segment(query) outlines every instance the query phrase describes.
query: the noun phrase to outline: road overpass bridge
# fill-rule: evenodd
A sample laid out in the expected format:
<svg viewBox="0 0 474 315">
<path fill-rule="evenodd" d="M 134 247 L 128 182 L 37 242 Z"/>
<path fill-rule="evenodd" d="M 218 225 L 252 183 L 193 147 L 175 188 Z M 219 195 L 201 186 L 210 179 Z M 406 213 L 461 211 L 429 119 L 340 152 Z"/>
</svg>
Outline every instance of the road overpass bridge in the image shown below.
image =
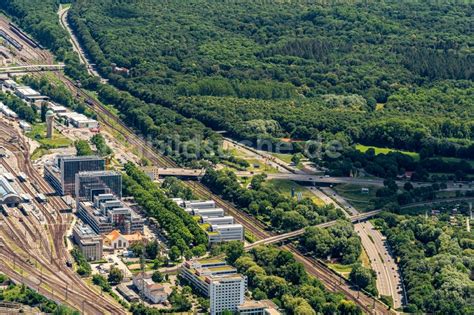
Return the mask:
<svg viewBox="0 0 474 315">
<path fill-rule="evenodd" d="M 142 170 L 148 175 L 155 180 L 168 176 L 180 177 L 185 178 L 195 178 L 197 179 L 203 177 L 207 171 L 205 169 L 201 169 L 179 168 L 169 168 L 147 167 L 143 167 Z"/>
<path fill-rule="evenodd" d="M 25 73 L 33 72 L 54 71 L 60 71 L 64 69 L 65 65 L 63 64 L 56 64 L 52 65 L 28 65 L 18 66 L 0 67 L 0 73 Z"/>
<path fill-rule="evenodd" d="M 245 247 L 246 250 L 249 250 L 260 245 L 268 245 L 280 242 L 289 239 L 300 236 L 305 233 L 305 232 L 308 227 L 301 229 L 263 239 L 260 240 L 246 246 Z M 352 216 L 349 218 L 352 223 L 363 221 L 368 219 L 380 213 L 382 210 L 378 209 L 380 210 L 376 210 Z M 334 225 L 337 223 L 337 219 L 333 221 L 327 222 L 315 226 L 313 227 L 326 228 Z"/>
<path fill-rule="evenodd" d="M 305 228 L 274 236 L 259 240 L 249 245 L 245 246 L 245 250 L 249 250 L 257 246 L 262 245 L 268 245 L 276 243 L 302 235 L 308 227 Z M 460 197 L 456 198 L 452 198 L 440 199 L 431 201 L 414 203 L 403 206 L 400 208 L 405 209 L 410 208 L 418 206 L 426 206 L 433 205 L 441 203 L 449 202 L 466 201 L 470 201 L 474 200 L 474 197 Z M 368 212 L 362 213 L 349 217 L 349 220 L 353 223 L 364 221 L 382 212 L 382 208 Z M 337 219 L 333 221 L 327 222 L 316 225 L 314 227 L 326 228 L 334 225 L 337 223 Z"/>
</svg>

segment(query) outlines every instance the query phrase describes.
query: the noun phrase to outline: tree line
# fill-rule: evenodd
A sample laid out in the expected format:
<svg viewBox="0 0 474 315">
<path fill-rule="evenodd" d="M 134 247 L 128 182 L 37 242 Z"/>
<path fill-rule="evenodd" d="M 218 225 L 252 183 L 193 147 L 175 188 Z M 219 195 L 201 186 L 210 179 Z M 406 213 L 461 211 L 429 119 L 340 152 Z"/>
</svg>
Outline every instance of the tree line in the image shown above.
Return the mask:
<svg viewBox="0 0 474 315">
<path fill-rule="evenodd" d="M 201 5 L 197 1 L 184 5 L 177 1 L 168 2 L 164 7 L 159 0 L 144 0 L 131 4 L 103 0 L 78 2 L 72 8 L 70 19 L 92 59 L 99 65 L 99 70 L 116 86 L 147 102 L 171 108 L 188 117 L 196 118 L 213 129 L 227 131 L 236 138 L 252 139 L 269 137 L 276 141 L 281 137 L 296 139 L 343 138 L 349 142 L 419 151 L 435 142 L 445 141 L 464 148 L 459 140 L 473 140 L 472 107 L 472 58 L 465 50 L 472 38 L 460 29 L 468 26 L 470 6 L 457 6 L 446 3 L 434 5 L 385 3 L 381 4 L 331 5 L 305 4 L 298 8 L 288 4 L 244 3 Z M 123 76 L 112 71 L 111 62 L 130 69 L 130 75 Z M 279 128 L 270 131 L 265 128 L 266 122 L 273 120 L 279 122 Z M 334 95 L 340 99 L 335 107 L 324 95 Z M 363 102 L 352 103 L 351 96 L 358 96 Z M 182 20 L 188 20 L 187 24 L 177 27 Z M 257 120 L 260 128 L 251 128 Z M 146 32 L 153 27 L 157 32 Z"/>
<path fill-rule="evenodd" d="M 179 255 L 190 258 L 194 256 L 200 256 L 206 251 L 207 243 L 207 237 L 205 233 L 199 226 L 195 220 L 173 201 L 167 197 L 163 191 L 158 188 L 144 172 L 140 171 L 136 166 L 131 163 L 127 163 L 124 167 L 126 174 L 123 178 L 124 194 L 128 196 L 133 196 L 137 203 L 142 207 L 149 217 L 154 217 L 165 232 L 171 250 L 178 251 Z"/>
<path fill-rule="evenodd" d="M 252 298 L 257 300 L 270 299 L 275 302 L 289 314 L 299 315 L 332 314 L 362 314 L 360 308 L 352 301 L 345 300 L 342 294 L 328 292 L 320 281 L 308 275 L 301 263 L 296 261 L 290 252 L 271 247 L 259 246 L 246 253 L 236 244 L 230 244 L 226 250 L 227 260 L 237 268 L 239 272 L 247 276 L 249 288 L 252 292 Z"/>
<path fill-rule="evenodd" d="M 342 212 L 331 205 L 323 206 L 318 206 L 311 200 L 306 198 L 300 201 L 295 199 L 286 197 L 265 185 L 265 175 L 256 175 L 251 180 L 250 189 L 242 187 L 235 174 L 231 171 L 208 169 L 201 182 L 212 190 L 211 191 L 234 203 L 241 209 L 257 217 L 270 228 L 278 230 L 289 231 L 299 229 L 310 225 L 314 225 L 344 217 Z"/>
<path fill-rule="evenodd" d="M 474 241 L 472 233 L 466 231 L 462 225 L 458 226 L 451 224 L 449 216 L 430 217 L 426 218 L 422 216 L 414 217 L 397 215 L 392 213 L 383 213 L 376 223 L 387 237 L 388 242 L 399 262 L 408 299 L 405 311 L 411 313 L 468 314 L 474 312 L 471 299 L 474 286 L 471 273 L 474 266 L 472 255 L 474 248 Z"/>
</svg>

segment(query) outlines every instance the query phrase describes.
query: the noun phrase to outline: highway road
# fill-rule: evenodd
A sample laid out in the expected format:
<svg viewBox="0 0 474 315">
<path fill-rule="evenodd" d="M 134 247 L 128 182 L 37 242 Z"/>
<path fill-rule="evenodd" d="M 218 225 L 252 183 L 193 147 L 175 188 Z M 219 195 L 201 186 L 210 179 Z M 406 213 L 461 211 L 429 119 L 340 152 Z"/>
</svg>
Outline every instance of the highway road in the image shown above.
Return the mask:
<svg viewBox="0 0 474 315">
<path fill-rule="evenodd" d="M 303 255 L 292 244 L 284 247 L 292 252 L 298 260 L 304 264 L 307 271 L 312 275 L 320 279 L 329 290 L 334 291 L 342 291 L 347 298 L 354 301 L 367 313 L 372 313 L 372 304 L 375 309 L 373 313 L 380 314 L 387 314 L 392 312 L 387 310 L 385 305 L 362 293 L 360 294 L 352 289 L 349 284 L 342 280 L 330 270 L 316 261 Z M 150 147 L 118 118 L 101 105 L 100 103 L 94 102 L 91 107 L 97 113 L 104 115 L 114 123 L 107 126 L 113 129 L 120 125 L 121 131 L 130 143 L 140 149 L 155 166 L 164 167 L 176 167 L 176 164 L 168 158 L 160 155 L 157 151 Z M 258 239 L 264 239 L 274 235 L 272 232 L 266 231 L 265 227 L 259 221 L 238 209 L 233 205 L 217 196 L 213 195 L 207 188 L 198 183 L 188 183 L 195 193 L 215 200 L 218 206 L 224 208 L 230 214 L 235 216 L 237 222 L 243 224 L 247 231 L 250 231 Z M 364 185 L 376 185 L 383 186 L 383 181 L 378 182 L 368 179 L 365 180 L 349 178 L 348 180 L 331 178 L 317 178 L 327 183 L 339 183 L 352 182 Z M 310 175 L 298 174 L 282 174 L 284 179 L 311 181 Z M 64 79 L 70 89 L 77 93 L 81 94 L 82 91 L 65 78 Z M 73 37 L 73 35 L 65 22 L 65 12 L 61 17 L 64 28 L 65 26 Z M 79 43 L 75 39 L 75 44 L 79 49 L 79 53 L 85 60 L 85 55 L 80 48 Z M 302 178 L 288 178 L 288 176 L 302 176 Z"/>
<path fill-rule="evenodd" d="M 259 150 L 229 138 L 224 138 L 224 142 L 225 141 L 232 146 L 236 147 L 247 154 L 252 155 L 265 161 L 265 163 L 275 168 L 281 173 L 298 173 L 303 174 L 303 172 L 297 168 L 282 160 L 272 155 L 266 151 Z"/>
<path fill-rule="evenodd" d="M 328 187 L 320 187 L 321 191 L 332 200 L 341 208 L 345 211 L 344 212 L 351 216 L 357 215 L 359 212 L 346 200 L 334 191 L 332 188 Z"/>
<path fill-rule="evenodd" d="M 388 249 L 385 237 L 379 231 L 375 229 L 370 221 L 354 224 L 355 230 L 360 237 L 364 248 L 370 260 L 371 267 L 376 273 L 377 277 L 376 284 L 379 294 L 387 296 L 392 296 L 395 310 L 402 305 L 403 299 L 402 283 L 401 280 L 400 271 L 391 254 Z"/>
<path fill-rule="evenodd" d="M 58 13 L 60 19 L 60 23 L 63 28 L 68 32 L 73 49 L 78 53 L 80 60 L 86 67 L 87 71 L 91 76 L 95 76 L 100 78 L 101 82 L 107 82 L 107 79 L 101 77 L 99 73 L 95 69 L 93 65 L 89 60 L 87 56 L 83 50 L 77 38 L 71 28 L 67 20 L 68 10 L 69 12 L 69 7 L 60 6 Z"/>
</svg>

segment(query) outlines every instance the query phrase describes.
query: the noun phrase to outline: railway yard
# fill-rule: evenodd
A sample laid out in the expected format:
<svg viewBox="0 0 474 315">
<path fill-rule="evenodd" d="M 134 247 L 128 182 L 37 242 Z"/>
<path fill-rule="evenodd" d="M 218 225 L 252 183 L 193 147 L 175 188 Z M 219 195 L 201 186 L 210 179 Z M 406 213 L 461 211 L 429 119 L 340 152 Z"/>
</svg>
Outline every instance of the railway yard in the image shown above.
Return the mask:
<svg viewBox="0 0 474 315">
<path fill-rule="evenodd" d="M 12 134 L 13 127 L 3 121 L 0 124 L 0 143 L 6 150 L 8 158 L 2 158 L 1 164 L 4 169 L 18 178 L 19 172 L 25 173 L 28 177 L 26 183 L 16 179 L 14 184 L 18 186 L 22 192 L 31 196 L 42 194 L 49 196 L 46 203 L 32 198 L 31 203 L 34 210 L 19 213 L 16 209 L 5 207 L 6 215 L 2 216 L 1 227 L 1 241 L 2 249 L 0 253 L 2 257 L 1 270 L 11 278 L 26 284 L 40 293 L 51 299 L 92 314 L 99 313 L 119 314 L 124 312 L 114 301 L 95 292 L 81 280 L 67 264 L 70 259 L 69 254 L 65 246 L 64 236 L 71 222 L 71 214 L 62 213 L 67 206 L 60 197 L 54 195 L 54 191 L 45 181 L 32 166 L 29 157 L 29 146 L 20 135 Z M 101 303 L 91 303 L 91 301 L 101 301 Z"/>
<path fill-rule="evenodd" d="M 49 156 L 32 163 L 31 156 L 37 144 L 21 131 L 16 120 L 2 116 L 0 118 L 0 147 L 3 153 L 0 159 L 0 174 L 10 174 L 9 183 L 26 201 L 14 206 L 2 205 L 2 215 L 0 215 L 0 271 L 16 282 L 22 283 L 55 302 L 69 306 L 86 314 L 127 314 L 126 310 L 108 294 L 103 294 L 98 288 L 87 283 L 71 268 L 73 259 L 69 253 L 67 235 L 76 219 L 70 208 L 43 177 L 42 167 Z M 61 81 L 71 94 L 88 106 L 100 124 L 100 131 L 114 152 L 119 165 L 129 161 L 137 163 L 144 157 L 152 166 L 158 168 L 179 168 L 180 166 L 170 158 L 163 155 L 121 120 L 111 109 L 95 99 L 75 82 L 59 70 L 50 72 L 54 78 Z M 396 313 L 380 300 L 365 292 L 355 289 L 346 278 L 331 269 L 321 260 L 306 256 L 293 241 L 286 239 L 278 243 L 281 248 L 292 253 L 297 261 L 303 264 L 308 273 L 321 281 L 329 291 L 342 293 L 346 299 L 355 302 L 366 314 L 392 314 Z M 5 18 L 0 15 L 0 67 L 6 67 L 40 65 L 54 65 L 54 57 Z M 211 200 L 228 215 L 233 217 L 257 243 L 279 235 L 253 216 L 239 209 L 235 205 L 212 193 L 206 186 L 195 180 L 182 180 L 198 198 Z M 81 138 L 88 139 L 91 133 L 64 128 L 58 130 L 72 142 Z M 81 56 L 81 61 L 88 64 L 88 60 L 74 37 L 73 40 L 75 49 Z M 63 27 L 67 28 L 66 15 L 68 10 L 61 10 L 60 17 Z M 25 72 L 38 77 L 37 71 L 25 69 Z M 381 252 L 374 247 L 373 254 L 375 258 Z M 97 75 L 89 64 L 88 69 L 92 75 Z M 387 277 L 392 277 L 391 272 L 387 270 Z M 402 302 L 400 298 L 396 303 L 399 307 Z M 23 74 L 15 72 L 15 76 Z M 61 150 L 54 151 L 62 154 Z"/>
<path fill-rule="evenodd" d="M 115 301 L 102 295 L 82 281 L 66 264 L 70 258 L 65 246 L 64 236 L 72 220 L 71 214 L 60 213 L 66 206 L 60 197 L 54 195 L 54 191 L 44 180 L 29 160 L 29 145 L 20 134 L 16 135 L 12 134 L 12 127 L 3 120 L 0 124 L 0 144 L 10 153 L 10 157 L 1 161 L 5 170 L 15 175 L 21 171 L 28 175 L 30 181 L 22 183 L 16 183 L 24 193 L 34 196 L 39 193 L 49 196 L 46 204 L 32 200 L 34 214 L 25 215 L 12 209 L 6 209 L 9 215 L 4 217 L 1 222 L 1 252 L 2 260 L 0 269 L 12 279 L 26 284 L 52 300 L 65 304 L 89 314 L 120 314 L 125 312 Z M 73 81 L 56 70 L 55 75 L 67 86 L 73 95 L 86 101 L 90 108 L 97 116 L 103 130 L 112 134 L 121 134 L 126 142 L 151 162 L 153 166 L 170 168 L 179 167 L 174 161 L 151 148 L 147 142 L 140 137 L 107 108 L 92 98 Z M 342 277 L 317 260 L 305 256 L 290 242 L 282 247 L 292 252 L 298 261 L 303 263 L 308 273 L 321 280 L 327 289 L 344 293 L 347 298 L 353 301 L 367 313 L 388 314 L 387 306 L 371 297 L 353 289 Z M 189 186 L 197 196 L 214 200 L 217 206 L 222 208 L 258 240 L 274 236 L 262 223 L 247 213 L 240 211 L 232 204 L 213 194 L 203 185 L 195 181 L 186 181 L 185 184 Z M 4 18 L 0 18 L 0 27 L 23 46 L 20 58 L 9 65 L 53 64 L 53 58 L 50 53 L 32 45 L 12 31 L 8 23 Z"/>
</svg>

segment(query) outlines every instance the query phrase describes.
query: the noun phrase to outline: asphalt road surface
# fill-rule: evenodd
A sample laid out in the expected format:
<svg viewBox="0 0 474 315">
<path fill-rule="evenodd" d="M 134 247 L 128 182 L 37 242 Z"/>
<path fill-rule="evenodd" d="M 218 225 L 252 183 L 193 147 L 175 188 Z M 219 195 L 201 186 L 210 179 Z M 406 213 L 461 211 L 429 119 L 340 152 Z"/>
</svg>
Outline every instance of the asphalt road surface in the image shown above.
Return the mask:
<svg viewBox="0 0 474 315">
<path fill-rule="evenodd" d="M 393 297 L 394 309 L 398 308 L 401 306 L 403 299 L 403 294 L 400 273 L 399 269 L 389 252 L 385 237 L 377 230 L 373 226 L 369 221 L 354 224 L 354 226 L 356 231 L 360 237 L 364 248 L 369 258 L 373 270 L 376 272 L 377 276 L 376 284 L 379 294 Z"/>
</svg>

